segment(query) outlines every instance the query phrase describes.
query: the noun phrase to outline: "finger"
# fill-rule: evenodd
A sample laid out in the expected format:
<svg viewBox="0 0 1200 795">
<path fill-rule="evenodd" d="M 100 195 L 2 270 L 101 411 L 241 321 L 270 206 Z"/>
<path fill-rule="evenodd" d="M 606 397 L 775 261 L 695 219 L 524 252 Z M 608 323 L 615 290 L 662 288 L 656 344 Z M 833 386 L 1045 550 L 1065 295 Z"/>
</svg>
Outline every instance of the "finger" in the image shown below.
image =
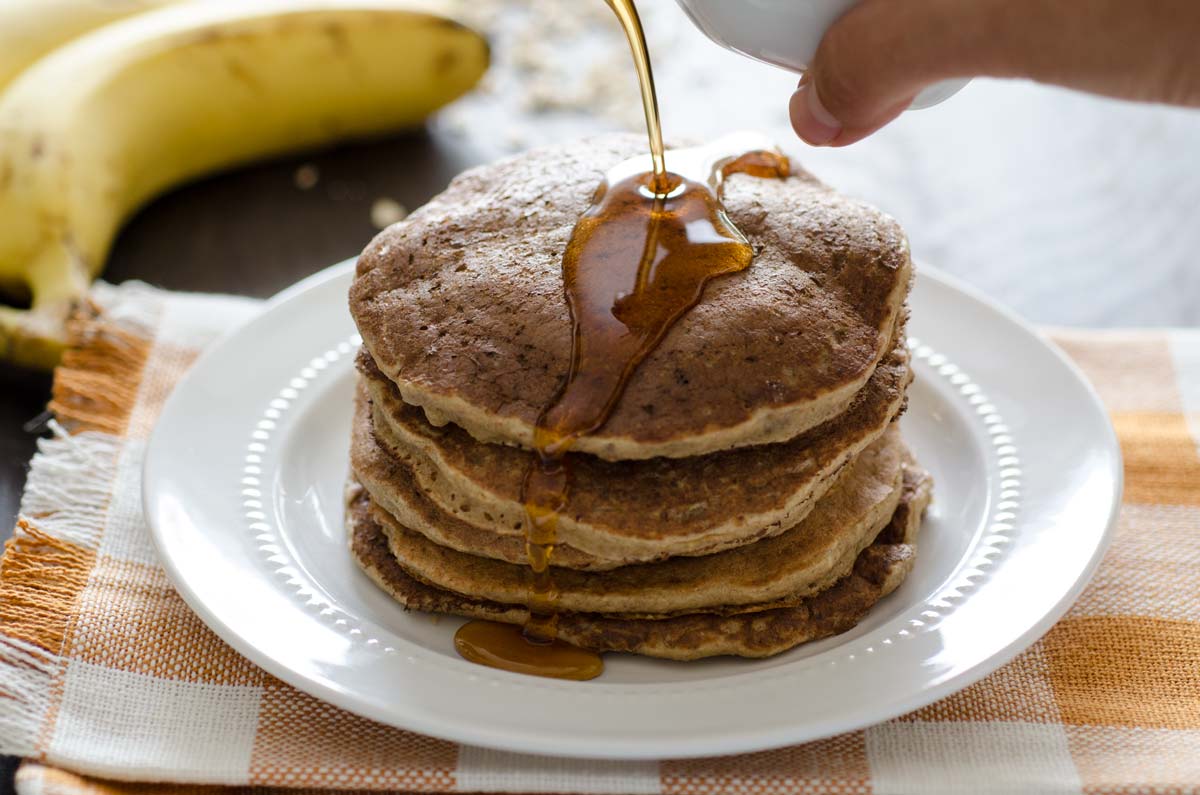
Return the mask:
<svg viewBox="0 0 1200 795">
<path fill-rule="evenodd" d="M 878 113 L 870 124 L 847 128 L 825 107 L 810 79 L 806 78 L 801 80 L 789 103 L 789 113 L 793 129 L 801 139 L 814 146 L 844 146 L 861 140 L 893 120 L 911 104 L 913 96 L 907 97 Z"/>
</svg>

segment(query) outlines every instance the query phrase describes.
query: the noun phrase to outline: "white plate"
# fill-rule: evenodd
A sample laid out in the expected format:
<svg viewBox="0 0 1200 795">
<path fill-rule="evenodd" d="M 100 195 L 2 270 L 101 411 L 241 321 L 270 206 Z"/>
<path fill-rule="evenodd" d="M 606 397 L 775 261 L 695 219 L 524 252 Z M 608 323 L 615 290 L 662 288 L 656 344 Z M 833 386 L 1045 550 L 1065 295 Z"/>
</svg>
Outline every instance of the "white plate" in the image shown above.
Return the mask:
<svg viewBox="0 0 1200 795">
<path fill-rule="evenodd" d="M 272 300 L 264 312 L 201 358 L 170 397 L 150 442 L 144 470 L 144 505 L 162 561 L 182 596 L 211 628 L 250 660 L 298 688 L 369 718 L 435 736 L 498 749 L 596 758 L 658 758 L 722 754 L 782 746 L 861 727 L 922 706 L 974 682 L 1017 654 L 1047 630 L 1079 594 L 1108 544 L 1121 492 L 1121 460 L 1112 427 L 1094 392 L 1059 352 L 1018 320 L 935 272 L 923 270 L 915 281 L 910 326 L 917 376 L 902 427 L 916 454 L 936 479 L 935 502 L 923 524 L 917 565 L 906 582 L 852 631 L 759 662 L 725 658 L 684 664 L 608 654 L 603 677 L 586 684 L 518 676 L 469 664 L 455 654 L 451 640 L 459 620 L 405 612 L 357 570 L 348 553 L 341 517 L 357 336 L 345 305 L 352 267 L 345 262 L 300 283 Z"/>
</svg>

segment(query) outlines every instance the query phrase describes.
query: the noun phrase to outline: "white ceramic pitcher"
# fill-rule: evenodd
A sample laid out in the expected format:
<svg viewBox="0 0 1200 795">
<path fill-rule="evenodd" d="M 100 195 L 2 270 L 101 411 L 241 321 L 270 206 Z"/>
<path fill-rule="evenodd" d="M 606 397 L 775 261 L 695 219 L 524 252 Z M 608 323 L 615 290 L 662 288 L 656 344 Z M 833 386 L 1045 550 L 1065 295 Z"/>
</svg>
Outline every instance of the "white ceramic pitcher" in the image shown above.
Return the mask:
<svg viewBox="0 0 1200 795">
<path fill-rule="evenodd" d="M 796 72 L 803 72 L 814 56 L 825 31 L 858 0 L 678 0 L 679 4 L 697 27 L 713 41 L 740 54 Z M 968 80 L 950 80 L 931 85 L 917 95 L 910 108 L 923 108 L 942 102 L 962 88 Z"/>
</svg>

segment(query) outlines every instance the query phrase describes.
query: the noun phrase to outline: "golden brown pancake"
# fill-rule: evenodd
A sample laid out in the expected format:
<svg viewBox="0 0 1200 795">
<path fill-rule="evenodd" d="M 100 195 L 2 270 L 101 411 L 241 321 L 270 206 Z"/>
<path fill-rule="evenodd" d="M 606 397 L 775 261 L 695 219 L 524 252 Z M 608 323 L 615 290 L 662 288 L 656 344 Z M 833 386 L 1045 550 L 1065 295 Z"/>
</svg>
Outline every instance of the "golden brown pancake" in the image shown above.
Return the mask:
<svg viewBox="0 0 1200 795">
<path fill-rule="evenodd" d="M 784 180 L 735 175 L 727 180 L 723 200 L 731 219 L 751 241 L 757 256 L 749 269 L 713 280 L 705 289 L 703 300 L 678 321 L 638 368 L 605 426 L 576 443 L 576 450 L 611 460 L 696 456 L 730 448 L 788 440 L 844 412 L 889 349 L 912 274 L 907 243 L 896 222 L 876 210 L 840 196 L 799 169 Z M 644 140 L 630 134 L 585 140 L 532 152 L 462 173 L 441 195 L 376 237 L 359 258 L 349 305 L 365 344 L 384 376 L 395 382 L 405 402 L 422 407 L 434 426 L 454 422 L 479 440 L 531 446 L 534 423 L 568 373 L 571 347 L 570 319 L 563 291 L 561 257 L 572 230 L 610 166 L 644 152 Z"/>
<path fill-rule="evenodd" d="M 558 538 L 572 550 L 558 561 L 570 568 L 607 568 L 624 563 L 646 562 L 673 556 L 709 554 L 783 532 L 803 519 L 833 482 L 835 473 L 881 435 L 903 408 L 910 376 L 907 349 L 900 343 L 879 367 L 847 413 L 786 443 L 733 450 L 694 458 L 609 462 L 587 455 L 571 455 L 572 485 L 558 523 Z M 355 440 L 352 452 L 354 466 L 368 490 L 394 515 L 404 514 L 403 503 L 413 504 L 411 483 L 414 479 L 424 499 L 455 519 L 490 533 L 511 537 L 523 546 L 524 511 L 520 498 L 522 480 L 533 455 L 522 448 L 482 444 L 454 425 L 436 428 L 427 423 L 419 410 L 405 403 L 364 354 L 359 361 L 372 396 L 374 435 L 385 450 L 404 460 L 408 472 L 401 475 L 369 439 Z M 431 522 L 412 517 L 411 527 L 443 545 L 512 562 L 520 562 L 511 542 L 498 544 L 487 553 L 428 531 Z"/>
<path fill-rule="evenodd" d="M 675 558 L 659 563 L 627 566 L 606 572 L 557 571 L 554 576 L 559 610 L 658 617 L 799 599 L 825 589 L 849 572 L 856 557 L 888 524 L 900 500 L 902 485 L 902 460 L 907 453 L 896 429 L 891 430 L 848 465 L 847 472 L 803 521 L 783 534 L 714 555 Z M 388 536 L 390 548 L 400 564 L 413 577 L 434 586 L 466 596 L 510 604 L 527 605 L 530 568 L 463 553 L 437 545 L 382 510 L 374 515 Z"/>
<path fill-rule="evenodd" d="M 359 385 L 352 428 L 351 451 L 351 467 L 353 476 L 371 495 L 375 505 L 412 530 L 421 534 L 433 543 L 450 549 L 520 565 L 528 562 L 525 538 L 520 532 L 505 534 L 471 525 L 440 508 L 418 484 L 413 474 L 411 460 L 392 452 L 378 442 L 374 432 L 369 400 L 364 387 Z M 597 557 L 561 542 L 555 549 L 554 566 L 595 571 L 613 569 L 631 562 Z"/>
<path fill-rule="evenodd" d="M 758 609 L 747 605 L 745 612 L 725 615 L 697 613 L 662 619 L 644 619 L 566 612 L 559 616 L 559 637 L 567 642 L 599 651 L 621 651 L 684 661 L 717 655 L 763 657 L 782 652 L 798 644 L 843 632 L 854 626 L 878 600 L 896 588 L 912 568 L 916 552 L 913 540 L 931 493 L 931 482 L 925 473 L 914 467 L 905 467 L 902 500 L 892 522 L 873 543 L 859 554 L 850 573 L 827 589 L 784 608 Z M 385 531 L 374 518 L 367 493 L 354 486 L 348 492 L 347 524 L 352 553 L 363 570 L 406 608 L 521 624 L 528 618 L 525 608 L 462 596 L 420 582 L 406 573 L 391 553 Z"/>
</svg>

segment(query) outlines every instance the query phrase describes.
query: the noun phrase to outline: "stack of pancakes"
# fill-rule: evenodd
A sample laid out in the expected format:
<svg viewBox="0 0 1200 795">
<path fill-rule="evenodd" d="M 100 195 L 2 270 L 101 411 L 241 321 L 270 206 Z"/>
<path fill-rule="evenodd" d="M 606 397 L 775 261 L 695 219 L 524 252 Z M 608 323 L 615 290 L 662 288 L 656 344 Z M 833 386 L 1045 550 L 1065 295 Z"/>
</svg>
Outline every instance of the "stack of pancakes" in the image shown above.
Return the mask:
<svg viewBox="0 0 1200 795">
<path fill-rule="evenodd" d="M 680 320 L 637 369 L 608 421 L 568 454 L 572 479 L 553 557 L 561 639 L 583 647 L 686 660 L 720 654 L 760 657 L 848 629 L 907 576 L 915 557 L 915 535 L 932 488 L 896 430 L 912 376 L 903 333 L 911 268 L 905 237 L 891 219 L 798 173 L 784 180 L 732 175 L 724 189 L 727 214 L 755 247 L 751 268 L 710 282 L 700 303 Z M 378 236 L 361 256 L 349 303 L 363 339 L 353 431 L 348 515 L 353 555 L 371 577 L 408 608 L 519 623 L 527 619 L 528 584 L 521 489 L 539 412 L 552 401 L 571 364 L 571 321 L 562 289 L 561 256 L 574 226 L 609 167 L 643 152 L 639 138 L 614 136 L 538 151 L 463 174 L 430 203 Z"/>
</svg>

